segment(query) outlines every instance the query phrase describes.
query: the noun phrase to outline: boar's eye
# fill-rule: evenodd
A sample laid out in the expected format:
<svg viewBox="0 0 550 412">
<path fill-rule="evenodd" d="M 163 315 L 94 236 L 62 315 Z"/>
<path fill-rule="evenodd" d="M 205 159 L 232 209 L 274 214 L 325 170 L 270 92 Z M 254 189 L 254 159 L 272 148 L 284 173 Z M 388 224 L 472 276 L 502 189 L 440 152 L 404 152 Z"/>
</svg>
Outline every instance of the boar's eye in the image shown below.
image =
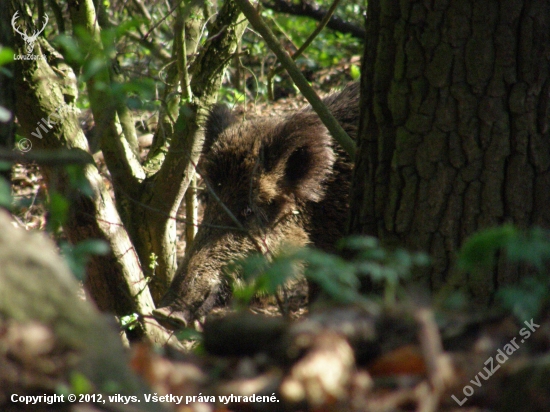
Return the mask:
<svg viewBox="0 0 550 412">
<path fill-rule="evenodd" d="M 250 206 L 246 206 L 241 212 L 241 215 L 245 218 L 247 218 L 252 215 L 253 212 Z"/>
</svg>

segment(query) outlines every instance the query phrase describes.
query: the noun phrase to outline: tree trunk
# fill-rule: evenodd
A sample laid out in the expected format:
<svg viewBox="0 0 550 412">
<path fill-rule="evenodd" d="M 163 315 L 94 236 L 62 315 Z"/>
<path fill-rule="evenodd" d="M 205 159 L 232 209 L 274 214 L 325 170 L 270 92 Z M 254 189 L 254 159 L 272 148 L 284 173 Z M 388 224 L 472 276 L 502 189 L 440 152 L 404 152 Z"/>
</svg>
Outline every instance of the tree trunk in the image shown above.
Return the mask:
<svg viewBox="0 0 550 412">
<path fill-rule="evenodd" d="M 0 409 L 6 410 L 11 394 L 54 393 L 61 383 L 68 381 L 71 374 L 79 373 L 95 391 L 100 392 L 114 386 L 119 394 L 131 395 L 149 391 L 129 368 L 127 356 L 116 332 L 92 305 L 78 297 L 79 285 L 58 253 L 54 244 L 42 234 L 29 232 L 13 226 L 11 217 L 5 211 L 0 211 L 0 308 L 0 325 L 2 329 L 2 350 L 0 356 Z M 151 411 L 160 410 L 153 404 L 142 403 L 136 410 Z M 38 404 L 33 406 L 32 410 L 45 410 Z M 110 408 L 117 406 L 108 401 Z M 61 409 L 58 404 L 52 411 Z"/>
<path fill-rule="evenodd" d="M 438 289 L 448 280 L 455 253 L 465 239 L 477 230 L 509 222 L 521 227 L 535 225 L 550 228 L 550 200 L 549 101 L 550 3 L 546 0 L 520 1 L 436 0 L 430 3 L 415 1 L 370 0 L 368 6 L 367 37 L 362 81 L 363 111 L 353 192 L 350 231 L 377 236 L 386 244 L 399 244 L 415 250 L 423 250 L 431 254 L 433 262 L 428 281 L 432 289 Z M 474 294 L 480 302 L 488 301 L 498 285 L 516 280 L 521 274 L 519 270 L 501 262 L 491 276 L 476 284 Z"/>
<path fill-rule="evenodd" d="M 13 64 L 5 65 L 0 72 L 0 103 L 0 148 L 12 148 L 14 144 L 15 130 L 14 118 L 15 98 L 15 88 L 12 79 L 7 71 L 13 69 Z M 6 47 L 13 47 L 14 42 L 13 37 L 12 28 L 10 24 L 11 16 L 4 12 L 0 18 L 0 44 Z M 4 170 L 0 170 L 0 178 L 4 177 L 9 180 L 11 172 Z"/>
</svg>

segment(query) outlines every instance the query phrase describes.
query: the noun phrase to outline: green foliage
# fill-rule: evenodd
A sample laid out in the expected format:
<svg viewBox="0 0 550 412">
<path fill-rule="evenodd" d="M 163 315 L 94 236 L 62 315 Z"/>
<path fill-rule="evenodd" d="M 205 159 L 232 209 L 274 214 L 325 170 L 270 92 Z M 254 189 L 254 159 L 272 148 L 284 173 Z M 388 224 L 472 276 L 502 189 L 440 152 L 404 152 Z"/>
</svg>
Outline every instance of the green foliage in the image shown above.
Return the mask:
<svg viewBox="0 0 550 412">
<path fill-rule="evenodd" d="M 0 171 L 8 171 L 10 170 L 12 166 L 12 162 L 6 161 L 0 161 Z"/>
<path fill-rule="evenodd" d="M 13 77 L 12 73 L 8 70 L 2 67 L 2 66 L 11 62 L 14 60 L 14 53 L 12 49 L 5 47 L 0 45 L 0 74 L 5 76 L 11 78 Z M 11 112 L 2 106 L 0 106 L 0 122 L 8 122 L 11 118 Z"/>
<path fill-rule="evenodd" d="M 0 45 L 0 66 L 2 66 L 11 62 L 14 60 L 14 52 L 11 48 L 5 47 Z M 3 71 L 4 75 L 5 74 L 10 72 Z"/>
<path fill-rule="evenodd" d="M 303 262 L 304 266 L 304 273 L 307 279 L 320 286 L 324 294 L 330 297 L 333 301 L 341 303 L 359 303 L 364 302 L 364 298 L 360 293 L 360 280 L 353 264 L 337 256 L 313 249 L 303 249 L 296 252 L 295 259 Z"/>
<path fill-rule="evenodd" d="M 194 329 L 190 328 L 179 329 L 175 334 L 176 336 L 179 341 L 198 341 L 198 342 L 202 341 L 202 337 L 203 337 L 202 333 Z"/>
<path fill-rule="evenodd" d="M 121 53 L 117 50 L 118 42 L 131 30 L 136 28 L 143 22 L 139 19 L 132 18 L 113 28 L 102 29 L 101 34 L 102 54 L 95 46 L 95 41 L 81 26 L 75 29 L 76 36 L 61 35 L 56 38 L 55 44 L 62 49 L 67 62 L 75 68 L 81 68 L 81 74 L 78 78 L 81 85 L 91 78 L 96 77 L 94 87 L 104 93 L 106 101 L 111 101 L 125 104 L 131 109 L 150 109 L 155 106 L 151 101 L 154 97 L 158 85 L 152 78 L 144 77 L 133 77 L 123 82 L 117 83 L 100 79 L 103 77 L 97 75 L 108 69 L 107 64 L 112 64 L 114 71 L 121 70 L 119 65 L 131 66 L 136 63 L 134 53 Z M 83 108 L 89 107 L 85 95 L 80 95 L 78 107 Z M 109 60 L 105 60 L 104 56 L 108 56 Z"/>
<path fill-rule="evenodd" d="M 0 177 L 0 207 L 7 208 L 5 209 L 10 209 L 12 204 L 11 189 L 11 187 L 9 183 L 2 177 Z"/>
<path fill-rule="evenodd" d="M 55 191 L 51 191 L 48 202 L 47 207 L 49 214 L 47 224 L 47 230 L 53 233 L 58 232 L 61 227 L 65 222 L 67 218 L 69 210 L 70 204 L 68 199 L 63 195 Z"/>
<path fill-rule="evenodd" d="M 368 277 L 376 283 L 383 283 L 385 287 L 384 291 L 386 303 L 390 303 L 396 300 L 397 296 L 399 283 L 403 280 L 408 280 L 415 267 L 421 267 L 429 265 L 430 259 L 426 254 L 409 252 L 403 249 L 390 250 L 381 246 L 377 238 L 356 236 L 344 239 L 340 243 L 341 247 L 353 251 L 355 254 L 354 261 L 357 268 L 356 270 L 359 276 Z"/>
<path fill-rule="evenodd" d="M 131 330 L 135 329 L 139 324 L 139 315 L 136 313 L 132 313 L 134 314 L 127 315 L 120 318 L 120 324 L 122 328 L 122 329 Z"/>
<path fill-rule="evenodd" d="M 305 51 L 296 60 L 296 64 L 308 79 L 326 91 L 330 90 L 351 80 L 359 79 L 359 67 L 350 63 L 353 57 L 361 55 L 363 46 L 361 39 L 354 38 L 349 34 L 343 34 L 325 27 L 315 38 Z M 243 35 L 242 46 L 243 53 L 239 60 L 241 67 L 242 77 L 246 77 L 246 87 L 254 98 L 267 95 L 267 78 L 275 68 L 280 68 L 274 55 L 260 37 L 252 31 L 248 31 Z M 319 22 L 308 17 L 292 16 L 280 13 L 264 8 L 261 12 L 262 16 L 286 50 L 291 54 L 301 47 L 315 30 Z M 366 4 L 354 1 L 344 2 L 338 7 L 336 15 L 359 26 L 364 26 L 361 10 L 366 9 Z M 296 94 L 297 90 L 285 71 L 281 70 L 273 77 L 275 96 L 283 97 Z M 327 10 L 330 6 L 330 2 L 318 2 L 319 6 Z M 228 102 L 233 103 L 234 99 L 229 95 Z M 223 94 L 222 98 L 226 98 L 228 94 Z M 322 70 L 321 74 L 315 74 Z"/>
<path fill-rule="evenodd" d="M 511 311 L 520 319 L 528 319 L 537 315 L 550 294 L 550 280 L 547 275 L 545 266 L 550 260 L 550 232 L 537 227 L 523 231 L 511 225 L 504 225 L 499 227 L 487 229 L 476 233 L 466 241 L 460 251 L 457 262 L 458 268 L 475 276 L 483 275 L 487 271 L 493 269 L 496 263 L 496 256 L 499 251 L 510 263 L 515 264 L 521 263 L 529 265 L 536 270 L 537 275 L 522 279 L 518 285 L 502 287 L 497 293 L 497 298 L 503 307 Z"/>
<path fill-rule="evenodd" d="M 137 79 L 121 83 L 116 83 L 111 86 L 111 92 L 113 96 L 122 101 L 131 109 L 150 109 L 154 108 L 154 104 L 150 101 L 154 96 L 156 83 L 151 79 L 144 78 L 146 79 Z"/>
<path fill-rule="evenodd" d="M 499 227 L 487 229 L 476 233 L 467 240 L 463 245 L 459 254 L 457 264 L 460 269 L 469 272 L 474 272 L 481 269 L 490 268 L 494 265 L 496 251 L 507 246 L 512 238 L 518 236 L 517 230 L 511 225 L 505 225 Z"/>
<path fill-rule="evenodd" d="M 516 236 L 512 236 L 509 241 L 505 246 L 506 257 L 512 262 L 517 263 L 525 263 L 536 269 L 536 275 L 522 279 L 518 285 L 514 286 L 507 286 L 500 289 L 497 293 L 497 299 L 501 302 L 502 306 L 512 311 L 521 320 L 532 318 L 538 314 L 550 295 L 550 280 L 547 273 L 548 267 L 547 265 L 550 260 L 550 232 L 537 227 L 535 227 L 525 232 L 517 231 Z"/>
<path fill-rule="evenodd" d="M 155 269 L 159 264 L 158 263 L 158 256 L 153 252 L 151 252 L 149 256 L 149 262 L 148 267 L 153 273 Z"/>
<path fill-rule="evenodd" d="M 385 294 L 386 302 L 391 303 L 397 298 L 398 286 L 400 281 L 408 278 L 414 267 L 427 265 L 429 261 L 426 255 L 419 253 L 410 253 L 401 249 L 391 251 L 381 247 L 377 239 L 370 237 L 351 237 L 341 242 L 339 246 L 354 253 L 353 259 L 347 260 L 339 256 L 309 248 L 286 251 L 270 260 L 259 254 L 241 260 L 230 266 L 229 270 L 241 273 L 244 280 L 243 284 L 234 282 L 234 297 L 240 304 L 247 304 L 256 294 L 273 294 L 290 279 L 296 278 L 302 274 L 320 287 L 322 291 L 330 300 L 340 303 L 366 303 L 366 298 L 361 292 L 361 279 L 366 277 L 377 283 L 381 281 L 385 286 Z"/>
<path fill-rule="evenodd" d="M 84 171 L 82 167 L 78 165 L 66 165 L 65 169 L 69 178 L 69 182 L 72 187 L 78 190 L 83 194 L 90 197 L 94 195 L 93 190 L 88 180 L 85 175 Z"/>
<path fill-rule="evenodd" d="M 542 229 L 538 227 L 534 227 L 526 232 L 518 232 L 517 235 L 512 237 L 506 247 L 507 258 L 514 262 L 526 262 L 534 266 L 537 270 L 542 271 L 544 268 L 544 263 L 550 259 L 550 232 Z"/>
<path fill-rule="evenodd" d="M 531 319 L 538 315 L 544 304 L 547 301 L 550 294 L 550 288 L 548 282 L 540 278 L 533 277 L 529 277 L 521 280 L 519 284 L 515 286 L 507 286 L 500 289 L 497 293 L 497 299 L 503 307 L 509 310 L 520 320 Z"/>
<path fill-rule="evenodd" d="M 86 58 L 86 52 L 84 48 L 78 40 L 77 37 L 66 35 L 61 35 L 55 38 L 54 45 L 62 50 L 64 57 L 68 64 L 79 67 L 83 64 Z M 84 30 L 75 31 L 76 33 L 89 41 L 89 37 Z"/>
<path fill-rule="evenodd" d="M 350 75 L 354 81 L 359 79 L 361 74 L 359 66 L 352 64 L 350 68 Z"/>
<path fill-rule="evenodd" d="M 0 74 L 10 78 L 14 77 L 11 72 L 2 66 L 11 62 L 14 60 L 14 53 L 12 49 L 4 47 L 0 45 Z M 12 113 L 4 107 L 0 105 L 0 122 L 7 122 L 11 119 Z"/>
<path fill-rule="evenodd" d="M 313 69 L 330 67 L 335 64 L 345 59 L 349 59 L 353 55 L 359 54 L 362 47 L 361 41 L 348 34 L 343 34 L 326 28 L 318 35 L 303 55 L 299 58 L 298 63 Z M 319 23 L 311 18 L 281 14 L 277 14 L 270 10 L 264 9 L 261 14 L 266 20 L 271 21 L 275 32 L 279 32 L 282 39 L 285 37 L 291 41 L 296 47 L 300 47 L 315 29 Z M 349 4 L 346 8 L 348 12 L 346 16 L 349 22 L 355 20 L 355 23 L 360 26 L 363 24 L 358 18 L 359 6 L 356 4 Z M 327 3 L 324 7 L 327 9 L 331 5 Z M 340 7 L 339 12 L 344 9 Z"/>
<path fill-rule="evenodd" d="M 243 278 L 243 283 L 237 282 L 233 283 L 234 296 L 237 303 L 248 304 L 253 297 L 258 294 L 271 295 L 275 294 L 278 288 L 283 285 L 286 281 L 297 276 L 298 272 L 295 266 L 295 260 L 291 251 L 289 254 L 282 254 L 271 261 L 261 254 L 253 254 L 228 266 L 227 273 L 237 272 L 242 274 Z"/>
<path fill-rule="evenodd" d="M 75 277 L 79 280 L 83 280 L 86 273 L 86 265 L 91 255 L 106 255 L 109 251 L 109 246 L 105 241 L 94 239 L 89 239 L 78 243 L 79 244 L 74 245 L 64 242 L 60 245 L 62 254 Z"/>
<path fill-rule="evenodd" d="M 80 394 L 93 393 L 93 386 L 86 376 L 78 372 L 72 372 L 70 378 L 70 382 L 72 393 Z"/>
<path fill-rule="evenodd" d="M 522 231 L 511 225 L 503 225 L 503 226 L 487 229 L 479 232 L 470 237 L 464 244 L 460 250 L 457 263 L 459 268 L 465 271 L 474 272 L 477 270 L 491 268 L 494 266 L 496 253 L 500 250 L 504 251 L 508 260 L 512 262 L 524 262 L 532 265 L 540 271 L 544 268 L 544 263 L 550 259 L 550 233 L 540 228 L 536 227 L 526 231 Z"/>
<path fill-rule="evenodd" d="M 246 99 L 246 95 L 243 93 L 233 88 L 224 86 L 220 89 L 219 94 L 219 98 L 224 101 L 231 105 L 241 104 L 245 103 Z"/>
<path fill-rule="evenodd" d="M 59 385 L 56 390 L 57 395 L 58 394 L 67 396 L 71 394 L 75 394 L 77 395 L 81 394 L 94 393 L 93 385 L 86 376 L 79 372 L 75 371 L 70 373 L 69 381 L 69 385 Z"/>
<path fill-rule="evenodd" d="M 11 194 L 11 186 L 9 182 L 4 178 L 0 175 L 0 206 L 9 210 L 11 209 L 13 200 Z M 10 170 L 11 166 L 13 165 L 9 162 L 0 161 L 0 171 L 5 171 Z"/>
</svg>

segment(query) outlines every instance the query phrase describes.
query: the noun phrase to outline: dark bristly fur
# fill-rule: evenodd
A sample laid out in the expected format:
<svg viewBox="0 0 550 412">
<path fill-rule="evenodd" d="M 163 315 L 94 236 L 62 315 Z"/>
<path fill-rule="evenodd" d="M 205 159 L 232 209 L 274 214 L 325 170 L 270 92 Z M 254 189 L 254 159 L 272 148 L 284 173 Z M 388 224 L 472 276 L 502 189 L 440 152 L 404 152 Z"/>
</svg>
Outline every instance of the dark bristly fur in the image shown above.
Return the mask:
<svg viewBox="0 0 550 412">
<path fill-rule="evenodd" d="M 352 165 L 348 156 L 332 138 L 316 114 L 309 108 L 282 119 L 272 119 L 241 123 L 225 108 L 216 105 L 210 116 L 205 132 L 205 147 L 199 167 L 199 172 L 217 196 L 240 222 L 249 234 L 230 229 L 236 225 L 216 200 L 206 194 L 204 217 L 191 250 L 186 256 L 156 314 L 160 317 L 176 318 L 184 324 L 207 313 L 216 305 L 224 303 L 230 292 L 222 279 L 221 271 L 229 262 L 262 248 L 275 253 L 283 244 L 305 245 L 310 244 L 330 252 L 336 240 L 343 236 L 351 178 Z M 357 132 L 359 86 L 351 83 L 343 91 L 324 99 L 325 103 L 351 137 L 355 140 Z"/>
</svg>

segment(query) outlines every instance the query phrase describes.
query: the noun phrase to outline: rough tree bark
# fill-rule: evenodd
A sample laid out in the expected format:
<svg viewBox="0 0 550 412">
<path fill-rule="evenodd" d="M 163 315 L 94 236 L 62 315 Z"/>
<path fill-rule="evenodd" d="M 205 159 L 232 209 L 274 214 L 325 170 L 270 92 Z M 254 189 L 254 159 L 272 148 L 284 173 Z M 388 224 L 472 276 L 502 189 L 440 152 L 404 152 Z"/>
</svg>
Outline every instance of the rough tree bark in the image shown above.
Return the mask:
<svg viewBox="0 0 550 412">
<path fill-rule="evenodd" d="M 549 106 L 550 4 L 547 0 L 513 0 L 499 1 L 449 0 L 395 2 L 391 0 L 370 0 L 368 4 L 367 34 L 362 82 L 363 94 L 363 112 L 352 200 L 350 231 L 378 236 L 387 244 L 399 244 L 429 252 L 435 258 L 428 281 L 433 289 L 438 289 L 448 280 L 455 253 L 467 236 L 480 229 L 508 222 L 524 227 L 535 225 L 550 228 L 550 193 Z M 488 301 L 498 285 L 516 280 L 521 274 L 520 270 L 500 262 L 493 275 L 469 287 L 480 302 Z M 467 284 L 471 279 L 461 278 L 460 283 Z"/>
</svg>

